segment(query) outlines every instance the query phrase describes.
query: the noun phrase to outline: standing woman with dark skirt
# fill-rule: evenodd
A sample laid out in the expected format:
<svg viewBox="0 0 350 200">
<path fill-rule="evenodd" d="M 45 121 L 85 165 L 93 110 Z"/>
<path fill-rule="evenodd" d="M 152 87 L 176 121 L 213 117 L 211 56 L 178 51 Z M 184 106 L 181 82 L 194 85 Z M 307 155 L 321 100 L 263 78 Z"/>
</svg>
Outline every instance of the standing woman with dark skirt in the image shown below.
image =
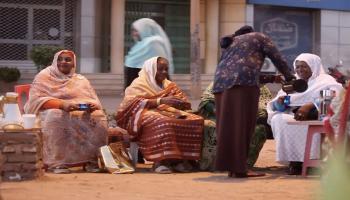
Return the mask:
<svg viewBox="0 0 350 200">
<path fill-rule="evenodd" d="M 131 35 L 135 43 L 130 50 L 125 58 L 125 88 L 131 84 L 134 79 L 138 77 L 138 74 L 142 67 L 144 62 L 149 59 L 153 57 L 163 57 L 167 59 L 169 63 L 169 73 L 172 74 L 174 73 L 173 59 L 172 54 L 172 50 L 170 42 L 166 34 L 159 24 L 157 24 L 154 20 L 147 18 L 141 18 L 132 23 L 131 30 Z"/>
<path fill-rule="evenodd" d="M 248 26 L 244 26 L 236 31 L 232 37 L 226 37 L 220 42 L 224 49 L 219 63 L 216 70 L 213 89 L 215 95 L 217 124 L 217 138 L 218 142 L 217 147 L 216 166 L 216 170 L 229 172 L 228 176 L 240 178 L 262 176 L 264 175 L 247 170 L 247 160 L 250 141 L 255 128 L 259 97 L 259 81 L 258 79 L 265 57 L 269 57 L 278 70 L 282 73 L 287 81 L 291 80 L 295 78 L 291 73 L 287 64 L 269 37 L 261 33 L 254 32 L 252 27 Z"/>
</svg>

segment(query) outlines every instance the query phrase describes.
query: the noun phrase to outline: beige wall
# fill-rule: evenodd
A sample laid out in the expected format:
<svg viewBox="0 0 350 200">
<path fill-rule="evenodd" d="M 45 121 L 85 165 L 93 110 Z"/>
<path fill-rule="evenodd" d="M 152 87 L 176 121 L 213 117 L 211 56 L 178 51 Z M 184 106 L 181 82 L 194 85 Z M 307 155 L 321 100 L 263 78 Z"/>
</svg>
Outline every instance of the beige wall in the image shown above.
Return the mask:
<svg viewBox="0 0 350 200">
<path fill-rule="evenodd" d="M 122 74 L 123 74 L 124 66 L 124 34 L 125 12 L 125 0 L 112 0 L 111 5 L 112 12 L 111 15 L 111 50 L 110 54 L 111 66 L 111 73 Z"/>
<path fill-rule="evenodd" d="M 242 26 L 245 25 L 246 17 L 246 5 L 245 0 L 221 0 L 220 3 L 220 16 L 219 35 L 222 36 L 226 35 L 231 34 L 236 30 Z"/>
<path fill-rule="evenodd" d="M 205 0 L 201 0 L 200 3 L 200 57 L 202 61 L 203 66 L 205 62 L 205 57 L 206 57 L 205 53 L 205 49 L 206 41 L 205 43 L 206 37 L 206 32 L 205 34 L 206 24 L 206 2 Z M 204 68 L 202 68 L 202 73 L 204 70 Z"/>
<path fill-rule="evenodd" d="M 247 23 L 247 19 L 246 13 L 247 9 L 246 0 L 219 0 L 219 14 L 218 25 L 219 31 L 218 33 L 217 44 L 215 45 L 219 45 L 219 38 L 225 35 L 232 34 L 236 30 Z M 214 73 L 216 66 L 211 63 L 213 62 L 205 62 L 208 57 L 212 56 L 216 53 L 218 56 L 220 53 L 220 48 L 218 48 L 217 52 L 210 52 L 206 51 L 206 47 L 209 40 L 207 37 L 208 33 L 207 32 L 212 27 L 206 27 L 209 21 L 206 19 L 208 11 L 211 7 L 207 6 L 208 0 L 202 0 L 200 10 L 200 22 L 201 20 L 200 33 L 201 57 L 203 65 L 203 72 L 210 74 Z"/>
<path fill-rule="evenodd" d="M 99 25 L 99 21 L 102 19 L 100 15 L 99 9 L 101 5 L 100 1 L 94 0 L 81 0 L 80 30 L 79 39 L 79 44 L 80 44 L 79 48 L 79 52 L 80 72 L 85 73 L 99 73 L 101 66 L 101 61 L 99 53 L 101 40 L 101 31 Z"/>
</svg>

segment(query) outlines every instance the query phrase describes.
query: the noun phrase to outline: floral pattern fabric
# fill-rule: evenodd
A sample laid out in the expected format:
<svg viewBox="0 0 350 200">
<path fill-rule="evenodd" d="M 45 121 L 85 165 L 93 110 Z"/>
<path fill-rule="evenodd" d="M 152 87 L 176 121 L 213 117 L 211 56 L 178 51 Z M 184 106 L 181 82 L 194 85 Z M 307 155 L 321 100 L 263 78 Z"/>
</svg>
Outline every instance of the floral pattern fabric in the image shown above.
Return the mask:
<svg viewBox="0 0 350 200">
<path fill-rule="evenodd" d="M 292 76 L 289 70 L 289 68 L 285 60 L 281 55 L 274 44 L 269 37 L 261 33 L 255 32 L 234 37 L 233 43 L 227 49 L 223 50 L 221 58 L 216 70 L 214 82 L 213 93 L 219 93 L 236 85 L 254 86 L 259 84 L 259 77 L 260 71 L 266 57 L 270 58 L 273 63 L 281 73 L 289 78 Z"/>
</svg>

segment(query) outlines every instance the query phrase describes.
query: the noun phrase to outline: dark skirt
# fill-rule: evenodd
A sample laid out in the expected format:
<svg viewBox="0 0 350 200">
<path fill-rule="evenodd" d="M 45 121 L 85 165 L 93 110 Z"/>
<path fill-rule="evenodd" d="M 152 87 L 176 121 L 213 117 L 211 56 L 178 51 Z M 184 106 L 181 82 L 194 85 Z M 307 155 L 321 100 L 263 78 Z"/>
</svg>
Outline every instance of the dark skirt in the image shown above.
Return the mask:
<svg viewBox="0 0 350 200">
<path fill-rule="evenodd" d="M 124 88 L 126 89 L 133 81 L 135 79 L 138 77 L 138 74 L 141 69 L 142 68 L 137 68 L 125 67 L 124 78 Z"/>
<path fill-rule="evenodd" d="M 217 132 L 217 141 L 216 170 L 219 171 L 229 171 L 235 173 L 244 173 L 248 171 L 247 163 L 248 153 L 252 135 L 253 135 L 255 128 L 259 97 L 260 92 L 258 86 L 235 86 L 229 89 L 228 89 L 221 93 L 215 94 L 216 110 L 217 122 L 216 126 Z"/>
</svg>

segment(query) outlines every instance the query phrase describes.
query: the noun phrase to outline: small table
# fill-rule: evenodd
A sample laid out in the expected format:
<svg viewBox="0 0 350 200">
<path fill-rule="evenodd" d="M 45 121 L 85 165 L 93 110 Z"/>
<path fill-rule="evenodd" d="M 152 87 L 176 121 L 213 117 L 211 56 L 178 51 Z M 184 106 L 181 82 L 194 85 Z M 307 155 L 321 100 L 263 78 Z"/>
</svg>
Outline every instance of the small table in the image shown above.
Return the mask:
<svg viewBox="0 0 350 200">
<path fill-rule="evenodd" d="M 288 122 L 287 120 L 287 124 L 292 125 L 301 125 L 316 126 L 322 126 L 323 128 L 324 123 L 323 121 L 315 120 L 301 121 L 293 120 L 289 120 Z"/>
<path fill-rule="evenodd" d="M 308 127 L 307 137 L 306 142 L 304 155 L 304 159 L 302 171 L 302 176 L 306 177 L 307 173 L 307 168 L 310 167 L 319 167 L 320 165 L 320 160 L 318 159 L 310 159 L 310 155 L 312 142 L 313 136 L 318 133 L 319 133 L 324 136 L 324 134 L 326 134 L 324 130 L 324 122 L 322 121 L 317 120 L 303 121 L 289 120 L 291 121 L 287 121 L 287 124 L 292 125 L 307 125 Z"/>
<path fill-rule="evenodd" d="M 43 171 L 42 152 L 42 135 L 41 128 L 37 127 L 32 129 L 24 129 L 6 130 L 0 129 L 0 158 L 3 164 L 4 165 L 0 166 L 2 173 L 2 179 L 6 181 L 13 181 L 28 180 L 36 178 L 43 175 Z"/>
</svg>

